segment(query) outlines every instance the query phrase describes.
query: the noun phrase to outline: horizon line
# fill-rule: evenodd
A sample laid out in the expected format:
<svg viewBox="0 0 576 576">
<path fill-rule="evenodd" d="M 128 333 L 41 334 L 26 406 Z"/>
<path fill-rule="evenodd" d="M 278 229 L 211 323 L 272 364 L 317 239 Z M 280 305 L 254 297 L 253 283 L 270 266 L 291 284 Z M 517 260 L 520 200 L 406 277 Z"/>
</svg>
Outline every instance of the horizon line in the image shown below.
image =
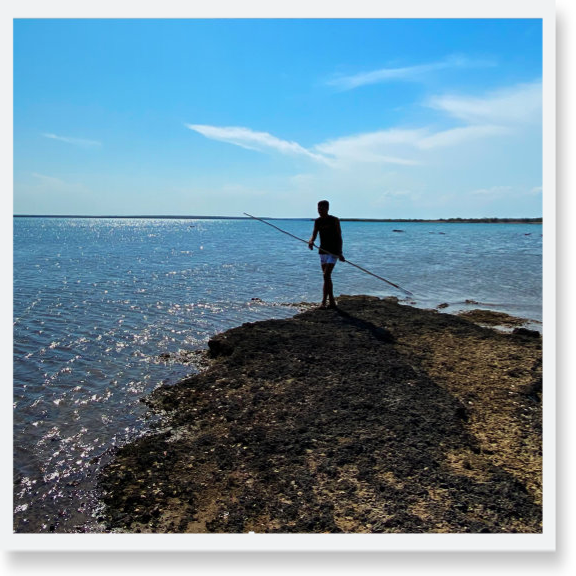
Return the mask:
<svg viewBox="0 0 576 576">
<path fill-rule="evenodd" d="M 222 216 L 190 215 L 93 215 L 71 214 L 13 214 L 13 218 L 75 218 L 98 219 L 178 219 L 187 220 L 218 219 L 241 220 L 252 220 L 253 218 L 245 216 Z M 523 221 L 543 221 L 543 216 L 535 217 L 507 217 L 485 216 L 483 217 L 460 217 L 438 218 L 373 218 L 351 217 L 338 217 L 342 221 L 392 222 L 424 222 L 494 220 Z M 281 217 L 261 216 L 262 219 L 275 220 L 314 220 L 316 217 Z"/>
</svg>

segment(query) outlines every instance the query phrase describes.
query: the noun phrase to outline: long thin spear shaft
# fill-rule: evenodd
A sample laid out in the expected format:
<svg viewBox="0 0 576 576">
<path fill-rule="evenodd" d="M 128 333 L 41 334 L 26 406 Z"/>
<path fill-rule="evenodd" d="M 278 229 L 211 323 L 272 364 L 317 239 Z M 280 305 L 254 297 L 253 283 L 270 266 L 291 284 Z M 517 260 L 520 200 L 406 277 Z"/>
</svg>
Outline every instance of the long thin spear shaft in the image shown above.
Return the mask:
<svg viewBox="0 0 576 576">
<path fill-rule="evenodd" d="M 365 269 L 358 265 L 348 260 L 344 261 L 349 264 L 370 275 L 375 277 L 400 290 L 408 295 L 413 296 L 413 293 L 386 279 Z M 247 213 L 243 213 L 247 216 L 254 219 L 264 223 L 287 235 L 288 235 L 308 245 L 309 242 L 286 231 L 260 218 L 251 215 Z M 322 249 L 324 253 L 337 257 L 339 256 L 334 254 Z M 316 244 L 313 244 L 314 247 L 319 248 Z"/>
</svg>

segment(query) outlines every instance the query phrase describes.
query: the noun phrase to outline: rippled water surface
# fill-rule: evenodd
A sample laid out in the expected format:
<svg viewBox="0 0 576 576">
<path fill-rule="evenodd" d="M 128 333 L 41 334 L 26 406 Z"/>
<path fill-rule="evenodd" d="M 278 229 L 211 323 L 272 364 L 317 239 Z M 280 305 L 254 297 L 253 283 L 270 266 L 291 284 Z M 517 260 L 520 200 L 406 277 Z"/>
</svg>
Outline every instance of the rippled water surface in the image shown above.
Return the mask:
<svg viewBox="0 0 576 576">
<path fill-rule="evenodd" d="M 165 358 L 161 355 L 203 348 L 210 336 L 244 322 L 291 316 L 298 310 L 287 304 L 302 301 L 317 302 L 322 294 L 319 259 L 302 244 L 257 221 L 144 219 L 14 218 L 14 528 L 20 532 L 51 532 L 99 531 L 94 480 L 100 466 L 106 462 L 111 448 L 142 432 L 149 425 L 141 398 L 161 383 L 175 383 L 194 368 Z M 406 302 L 423 308 L 449 302 L 448 312 L 467 308 L 466 299 L 481 303 L 472 307 L 492 308 L 541 322 L 542 229 L 540 225 L 496 224 L 361 223 L 342 222 L 346 258 L 414 292 L 414 297 Z M 405 296 L 383 282 L 341 262 L 334 271 L 335 293 Z M 301 238 L 310 237 L 312 221 L 277 221 L 273 222 Z"/>
</svg>

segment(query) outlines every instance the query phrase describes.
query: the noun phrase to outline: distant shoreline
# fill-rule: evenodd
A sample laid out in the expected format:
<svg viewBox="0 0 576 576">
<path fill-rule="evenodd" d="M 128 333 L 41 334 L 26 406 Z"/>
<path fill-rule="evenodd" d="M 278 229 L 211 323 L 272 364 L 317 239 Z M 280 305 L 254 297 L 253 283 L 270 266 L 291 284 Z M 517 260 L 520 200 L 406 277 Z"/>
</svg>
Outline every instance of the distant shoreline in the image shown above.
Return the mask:
<svg viewBox="0 0 576 576">
<path fill-rule="evenodd" d="M 459 218 L 437 219 L 376 219 L 354 218 L 339 218 L 343 222 L 363 222 L 386 223 L 453 223 L 457 224 L 462 223 L 496 223 L 519 224 L 543 224 L 543 218 Z M 240 216 L 200 216 L 194 215 L 190 216 L 180 215 L 63 215 L 47 215 L 15 214 L 12 218 L 67 218 L 90 219 L 163 219 L 186 220 L 251 220 L 251 218 Z M 313 218 L 291 218 L 263 217 L 263 219 L 269 220 L 292 221 L 313 221 Z"/>
</svg>

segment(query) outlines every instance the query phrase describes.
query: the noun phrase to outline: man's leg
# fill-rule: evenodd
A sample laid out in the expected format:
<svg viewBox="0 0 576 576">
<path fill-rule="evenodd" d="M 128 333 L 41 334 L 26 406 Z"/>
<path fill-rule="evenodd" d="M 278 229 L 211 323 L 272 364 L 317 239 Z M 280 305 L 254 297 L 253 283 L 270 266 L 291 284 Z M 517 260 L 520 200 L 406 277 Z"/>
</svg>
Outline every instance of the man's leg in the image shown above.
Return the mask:
<svg viewBox="0 0 576 576">
<path fill-rule="evenodd" d="M 333 285 L 331 277 L 332 272 L 335 264 L 330 264 L 322 264 L 323 275 L 324 279 L 323 290 L 323 296 L 322 305 L 325 306 L 328 299 L 331 306 L 335 306 L 335 302 L 333 292 Z"/>
<path fill-rule="evenodd" d="M 327 264 L 322 263 L 321 265 L 322 269 L 323 277 L 323 296 L 321 306 L 325 307 L 328 295 L 327 291 L 326 276 L 326 270 Z"/>
</svg>

